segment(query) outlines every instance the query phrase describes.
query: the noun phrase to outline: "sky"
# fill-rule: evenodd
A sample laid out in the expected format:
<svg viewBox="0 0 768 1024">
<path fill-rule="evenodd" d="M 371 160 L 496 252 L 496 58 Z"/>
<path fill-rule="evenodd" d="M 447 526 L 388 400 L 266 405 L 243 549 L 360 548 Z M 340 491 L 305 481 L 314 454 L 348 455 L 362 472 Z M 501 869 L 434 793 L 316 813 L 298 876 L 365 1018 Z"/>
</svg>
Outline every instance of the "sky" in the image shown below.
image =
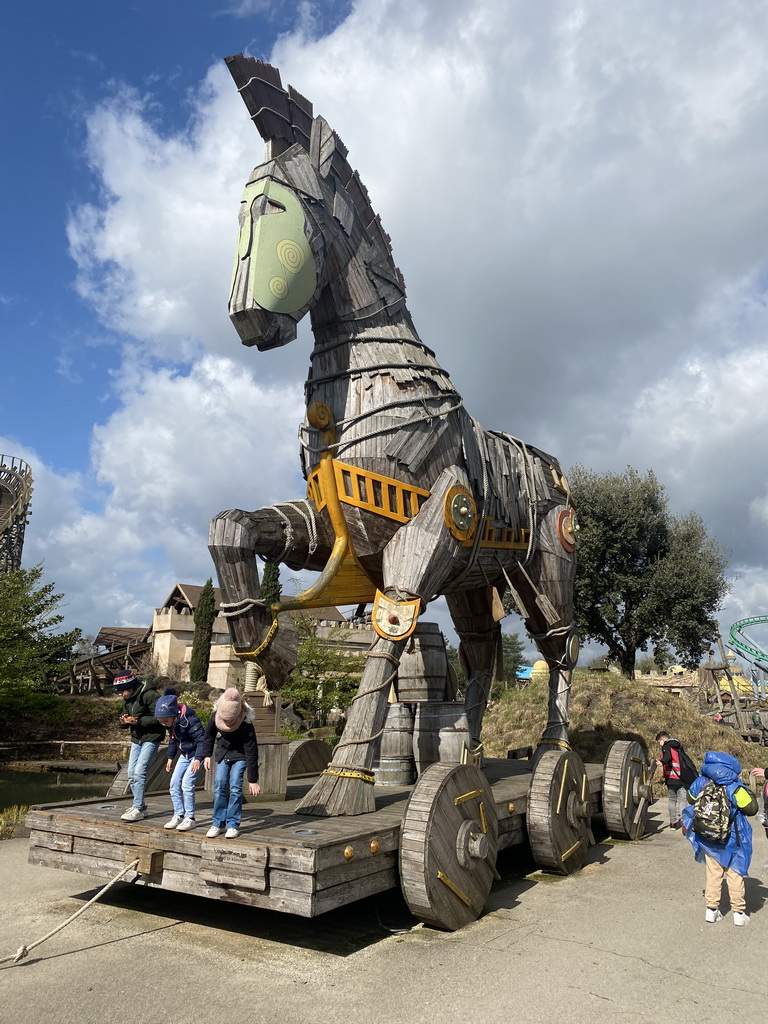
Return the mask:
<svg viewBox="0 0 768 1024">
<path fill-rule="evenodd" d="M 272 62 L 342 137 L 391 239 L 415 323 L 477 418 L 554 453 L 566 468 L 579 464 L 601 473 L 654 469 L 676 515 L 695 510 L 730 556 L 731 591 L 719 616 L 725 632 L 734 620 L 768 613 L 768 187 L 768 2 L 762 0 L 524 2 L 520 0 L 133 0 L 28 0 L 4 10 L 0 41 L 0 224 L 1 452 L 28 460 L 36 480 L 23 564 L 39 564 L 64 596 L 65 624 L 91 634 L 108 625 L 145 625 L 176 582 L 202 583 L 213 571 L 206 545 L 208 521 L 222 508 L 250 508 L 304 495 L 296 440 L 311 339 L 306 323 L 292 346 L 263 354 L 241 346 L 226 313 L 239 198 L 250 170 L 263 160 L 263 146 L 222 61 L 239 51 Z M 426 613 L 448 627 L 444 607 Z"/>
</svg>

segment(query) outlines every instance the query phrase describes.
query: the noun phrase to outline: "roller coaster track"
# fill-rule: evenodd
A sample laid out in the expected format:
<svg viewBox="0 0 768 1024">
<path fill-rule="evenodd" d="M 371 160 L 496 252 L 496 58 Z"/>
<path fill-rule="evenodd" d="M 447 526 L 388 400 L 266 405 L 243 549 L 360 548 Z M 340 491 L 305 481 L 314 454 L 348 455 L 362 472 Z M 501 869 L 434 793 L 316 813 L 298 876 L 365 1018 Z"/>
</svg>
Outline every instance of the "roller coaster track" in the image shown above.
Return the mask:
<svg viewBox="0 0 768 1024">
<path fill-rule="evenodd" d="M 20 568 L 24 533 L 29 515 L 32 490 L 32 475 L 30 466 L 20 458 L 0 455 L 0 572 L 11 572 Z"/>
<path fill-rule="evenodd" d="M 754 661 L 758 668 L 768 670 L 768 653 L 757 645 L 755 641 L 743 635 L 743 631 L 751 626 L 768 624 L 768 616 L 756 616 L 737 621 L 729 629 L 729 644 L 734 647 Z"/>
</svg>

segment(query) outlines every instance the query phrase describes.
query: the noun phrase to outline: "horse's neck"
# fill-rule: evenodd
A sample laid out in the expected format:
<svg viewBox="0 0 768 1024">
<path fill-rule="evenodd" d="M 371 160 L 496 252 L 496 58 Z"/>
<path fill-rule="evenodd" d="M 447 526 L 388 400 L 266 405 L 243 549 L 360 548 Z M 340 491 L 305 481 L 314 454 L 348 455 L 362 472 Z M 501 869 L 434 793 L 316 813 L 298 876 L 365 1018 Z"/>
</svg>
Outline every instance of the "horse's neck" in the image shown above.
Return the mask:
<svg viewBox="0 0 768 1024">
<path fill-rule="evenodd" d="M 396 316 L 383 315 L 343 318 L 330 325 L 313 326 L 315 341 L 306 387 L 307 405 L 320 400 L 329 406 L 336 420 L 377 411 L 382 405 L 381 386 L 391 391 L 391 400 L 412 400 L 413 404 L 440 395 L 458 397 L 447 373 L 440 365 L 431 349 L 420 340 L 407 311 L 404 307 Z M 381 387 L 375 386 L 377 377 Z"/>
</svg>

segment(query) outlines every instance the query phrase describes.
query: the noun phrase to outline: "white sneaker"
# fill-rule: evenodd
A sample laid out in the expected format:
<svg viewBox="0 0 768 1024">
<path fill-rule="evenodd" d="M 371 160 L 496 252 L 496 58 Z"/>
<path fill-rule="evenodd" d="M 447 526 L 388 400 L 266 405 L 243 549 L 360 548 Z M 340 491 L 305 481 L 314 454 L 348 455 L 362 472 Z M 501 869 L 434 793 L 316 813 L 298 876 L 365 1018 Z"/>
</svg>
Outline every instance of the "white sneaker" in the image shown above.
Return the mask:
<svg viewBox="0 0 768 1024">
<path fill-rule="evenodd" d="M 182 820 L 182 816 L 174 814 L 174 815 L 163 827 L 168 830 L 177 828 L 177 827 Z"/>
<path fill-rule="evenodd" d="M 210 827 L 206 834 L 206 838 L 216 838 L 221 834 L 222 830 L 221 828 L 214 825 Z"/>
<path fill-rule="evenodd" d="M 237 828 L 228 828 L 225 834 L 225 839 L 233 839 L 238 837 L 241 831 Z"/>
<path fill-rule="evenodd" d="M 185 817 L 180 823 L 176 825 L 176 830 L 182 832 L 190 830 L 194 827 L 196 823 L 194 817 Z"/>
<path fill-rule="evenodd" d="M 705 919 L 707 923 L 715 923 L 721 920 L 723 916 L 719 909 L 706 908 L 706 917 Z"/>
<path fill-rule="evenodd" d="M 136 807 L 131 807 L 130 809 L 121 815 L 121 820 L 131 822 L 139 821 L 145 817 L 144 811 Z"/>
<path fill-rule="evenodd" d="M 734 925 L 739 926 L 743 926 L 749 924 L 750 920 L 749 916 L 745 913 L 741 912 L 734 912 Z"/>
</svg>

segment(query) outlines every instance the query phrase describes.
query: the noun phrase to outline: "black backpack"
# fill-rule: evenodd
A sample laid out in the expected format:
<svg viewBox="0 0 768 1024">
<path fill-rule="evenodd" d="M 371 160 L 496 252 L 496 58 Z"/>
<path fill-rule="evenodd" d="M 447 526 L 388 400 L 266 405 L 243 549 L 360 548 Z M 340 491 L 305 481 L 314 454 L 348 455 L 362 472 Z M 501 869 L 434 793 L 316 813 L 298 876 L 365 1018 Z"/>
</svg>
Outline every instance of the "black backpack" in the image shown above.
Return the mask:
<svg viewBox="0 0 768 1024">
<path fill-rule="evenodd" d="M 682 747 L 679 750 L 680 768 L 681 782 L 685 789 L 689 789 L 700 773 L 698 768 L 695 763 Z"/>
</svg>

